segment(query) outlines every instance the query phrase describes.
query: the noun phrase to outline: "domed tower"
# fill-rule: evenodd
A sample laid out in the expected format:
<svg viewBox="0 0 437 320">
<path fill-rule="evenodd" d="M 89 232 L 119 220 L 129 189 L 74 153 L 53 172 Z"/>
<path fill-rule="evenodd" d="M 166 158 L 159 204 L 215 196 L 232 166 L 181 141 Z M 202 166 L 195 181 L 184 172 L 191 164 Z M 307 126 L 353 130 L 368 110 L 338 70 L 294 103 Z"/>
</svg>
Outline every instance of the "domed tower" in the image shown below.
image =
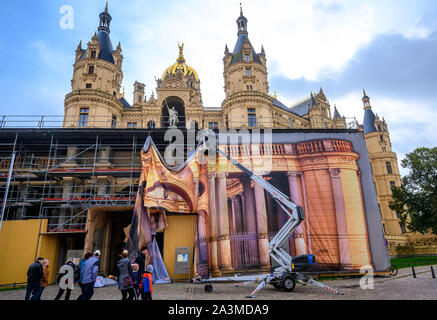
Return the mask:
<svg viewBox="0 0 437 320">
<path fill-rule="evenodd" d="M 260 53 L 256 53 L 248 37 L 247 24 L 248 20 L 243 14 L 242 8 L 240 6 L 240 15 L 237 20 L 238 36 L 236 44 L 232 53 L 228 49 L 226 45 L 224 60 L 224 88 L 226 97 L 222 104 L 223 114 L 227 123 L 227 127 L 234 128 L 272 127 L 272 98 L 268 95 L 269 91 L 267 76 L 266 56 L 263 47 Z"/>
<path fill-rule="evenodd" d="M 392 195 L 391 188 L 394 186 L 400 186 L 401 182 L 396 153 L 392 152 L 392 145 L 390 141 L 390 137 L 386 122 L 373 113 L 369 98 L 364 89 L 363 91 L 364 119 L 363 124 L 363 128 L 374 180 L 377 194 L 377 198 L 381 214 L 385 235 L 400 235 L 408 231 L 399 225 L 399 218 L 396 213 L 391 210 L 388 205 Z"/>
<path fill-rule="evenodd" d="M 82 49 L 82 42 L 80 42 L 76 52 L 76 56 L 74 65 L 73 78 L 71 82 L 72 92 L 66 95 L 64 106 L 64 127 L 116 127 L 118 123 L 124 108 L 129 107 L 127 102 L 120 93 L 120 90 L 123 77 L 122 67 L 123 61 L 122 49 L 120 43 L 114 51 L 110 36 L 110 26 L 112 18 L 108 10 L 108 3 L 106 3 L 105 10 L 99 15 L 100 21 L 98 32 L 94 34 L 86 49 Z"/>
<path fill-rule="evenodd" d="M 203 113 L 203 109 L 200 88 L 200 81 L 197 72 L 187 64 L 183 52 L 184 44 L 179 45 L 179 55 L 175 63 L 168 67 L 164 72 L 161 79 L 157 79 L 157 95 L 158 93 L 157 103 L 160 108 L 161 119 L 160 124 L 161 128 L 169 127 L 173 125 L 179 128 L 184 128 L 199 127 L 202 120 Z M 171 112 L 177 116 L 177 121 L 172 123 L 171 118 Z"/>
</svg>

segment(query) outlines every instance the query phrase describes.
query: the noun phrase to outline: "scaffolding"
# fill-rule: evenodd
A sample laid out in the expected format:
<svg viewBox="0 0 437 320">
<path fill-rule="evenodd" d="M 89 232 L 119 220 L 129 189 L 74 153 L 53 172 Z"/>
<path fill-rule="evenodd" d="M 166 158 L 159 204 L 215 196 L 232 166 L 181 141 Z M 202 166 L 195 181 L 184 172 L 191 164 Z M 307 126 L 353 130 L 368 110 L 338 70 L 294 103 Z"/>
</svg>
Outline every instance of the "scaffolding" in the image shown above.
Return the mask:
<svg viewBox="0 0 437 320">
<path fill-rule="evenodd" d="M 138 141 L 139 136 L 146 137 L 145 133 L 124 134 L 124 138 L 111 142 L 111 136 L 118 136 L 114 131 L 95 131 L 80 142 L 75 142 L 75 137 L 66 130 L 55 132 L 49 130 L 32 132 L 20 130 L 16 132 L 1 132 L 0 142 L 0 194 L 2 213 L 2 220 L 39 219 L 48 219 L 47 232 L 65 233 L 84 232 L 89 208 L 100 207 L 120 208 L 124 210 L 133 209 L 141 170 L 140 152 L 144 141 Z M 132 139 L 127 141 L 127 135 Z"/>
<path fill-rule="evenodd" d="M 108 128 L 112 129 L 123 128 L 153 129 L 158 128 L 164 128 L 163 123 L 168 121 L 169 116 L 153 116 L 149 119 L 132 119 L 128 117 L 123 117 L 115 119 L 111 116 L 101 116 L 95 115 L 91 118 L 81 119 L 77 116 L 55 115 L 0 115 L 0 129 L 17 128 L 37 128 L 41 129 L 60 128 Z M 308 127 L 295 124 L 292 118 L 281 115 L 276 113 L 270 117 L 268 116 L 258 117 L 254 120 L 250 120 L 247 116 L 233 117 L 210 114 L 207 113 L 217 111 L 205 109 L 206 112 L 200 124 L 185 117 L 180 117 L 180 125 L 184 126 L 188 129 L 200 128 L 211 129 L 223 128 L 221 129 L 244 128 L 259 129 L 264 128 L 287 129 L 303 129 Z M 344 120 L 344 125 L 346 129 L 357 129 L 359 124 L 355 117 L 343 117 L 339 120 Z M 317 127 L 323 129 L 335 128 L 333 120 L 329 117 L 322 117 Z"/>
<path fill-rule="evenodd" d="M 78 128 L 74 129 L 64 128 L 1 128 L 0 133 L 0 193 L 1 221 L 6 220 L 35 219 L 48 219 L 47 232 L 58 233 L 70 233 L 85 232 L 88 213 L 89 209 L 98 207 L 124 211 L 133 210 L 142 168 L 140 152 L 149 134 L 162 154 L 169 143 L 165 138 L 166 129 L 108 129 Z M 181 164 L 191 152 L 196 145 L 183 141 L 184 159 L 177 159 Z M 184 136 L 188 142 L 188 130 L 184 130 Z M 233 157 L 236 150 L 226 150 Z"/>
</svg>

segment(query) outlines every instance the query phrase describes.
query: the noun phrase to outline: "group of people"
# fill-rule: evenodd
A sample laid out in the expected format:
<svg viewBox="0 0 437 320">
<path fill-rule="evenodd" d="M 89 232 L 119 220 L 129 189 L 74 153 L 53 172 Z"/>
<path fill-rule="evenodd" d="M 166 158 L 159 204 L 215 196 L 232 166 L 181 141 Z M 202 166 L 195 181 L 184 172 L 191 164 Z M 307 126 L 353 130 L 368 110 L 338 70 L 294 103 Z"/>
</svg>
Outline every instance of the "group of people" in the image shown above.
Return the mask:
<svg viewBox="0 0 437 320">
<path fill-rule="evenodd" d="M 40 300 L 44 288 L 48 286 L 49 276 L 49 261 L 39 256 L 36 261 L 30 265 L 27 274 L 27 288 L 26 293 L 25 300 Z"/>
<path fill-rule="evenodd" d="M 128 258 L 128 251 L 124 250 L 121 255 L 121 259 L 117 262 L 117 282 L 122 295 L 122 300 L 138 300 L 140 296 L 142 300 L 152 300 L 152 278 L 153 268 L 147 246 L 143 247 L 133 264 Z M 91 300 L 94 293 L 94 288 L 98 275 L 101 252 L 97 249 L 94 254 L 86 253 L 76 266 L 72 259 L 68 259 L 64 266 L 61 267 L 62 272 L 58 273 L 57 282 L 59 285 L 59 290 L 54 300 L 59 300 L 66 291 L 65 300 L 69 300 L 74 283 L 77 283 L 81 289 L 81 294 L 76 300 Z M 36 261 L 30 265 L 27 274 L 27 287 L 25 300 L 40 300 L 42 293 L 49 283 L 49 260 L 39 257 Z"/>
<path fill-rule="evenodd" d="M 138 300 L 141 295 L 141 300 L 152 300 L 152 280 L 153 266 L 150 264 L 151 260 L 147 247 L 143 247 L 140 252 L 133 265 L 128 258 L 128 251 L 124 250 L 122 253 L 122 259 L 117 263 L 118 277 L 118 285 L 122 295 L 122 300 Z"/>
</svg>

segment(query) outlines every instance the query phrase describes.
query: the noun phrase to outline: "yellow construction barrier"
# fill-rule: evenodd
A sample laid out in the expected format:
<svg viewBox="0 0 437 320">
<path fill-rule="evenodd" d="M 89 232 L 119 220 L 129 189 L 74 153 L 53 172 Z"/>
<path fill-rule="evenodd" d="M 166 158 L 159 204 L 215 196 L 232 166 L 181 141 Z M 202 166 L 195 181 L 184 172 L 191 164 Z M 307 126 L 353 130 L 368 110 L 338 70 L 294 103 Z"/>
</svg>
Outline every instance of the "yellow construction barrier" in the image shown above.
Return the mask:
<svg viewBox="0 0 437 320">
<path fill-rule="evenodd" d="M 49 260 L 50 266 L 49 283 L 51 284 L 55 282 L 56 273 L 59 250 L 59 241 L 57 235 L 49 235 L 45 234 L 40 236 L 37 250 L 38 234 L 47 230 L 47 220 L 34 219 L 30 220 L 4 221 L 2 227 L 0 234 L 0 287 L 7 284 L 22 283 L 27 282 L 27 271 L 30 264 L 34 262 L 36 252 L 37 257 L 41 256 Z"/>
</svg>

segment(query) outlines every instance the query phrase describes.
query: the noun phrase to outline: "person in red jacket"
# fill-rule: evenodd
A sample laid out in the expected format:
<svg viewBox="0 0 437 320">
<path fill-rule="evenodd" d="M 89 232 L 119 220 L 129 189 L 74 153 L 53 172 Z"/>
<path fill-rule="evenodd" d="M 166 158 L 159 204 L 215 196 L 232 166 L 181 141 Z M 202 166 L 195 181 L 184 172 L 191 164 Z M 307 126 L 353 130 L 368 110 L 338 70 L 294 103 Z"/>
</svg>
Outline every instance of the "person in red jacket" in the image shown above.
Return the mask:
<svg viewBox="0 0 437 320">
<path fill-rule="evenodd" d="M 148 264 L 146 272 L 143 275 L 142 282 L 141 280 L 140 288 L 141 296 L 143 301 L 148 300 L 152 300 L 152 290 L 153 292 L 152 285 L 152 280 L 153 266 Z"/>
</svg>

